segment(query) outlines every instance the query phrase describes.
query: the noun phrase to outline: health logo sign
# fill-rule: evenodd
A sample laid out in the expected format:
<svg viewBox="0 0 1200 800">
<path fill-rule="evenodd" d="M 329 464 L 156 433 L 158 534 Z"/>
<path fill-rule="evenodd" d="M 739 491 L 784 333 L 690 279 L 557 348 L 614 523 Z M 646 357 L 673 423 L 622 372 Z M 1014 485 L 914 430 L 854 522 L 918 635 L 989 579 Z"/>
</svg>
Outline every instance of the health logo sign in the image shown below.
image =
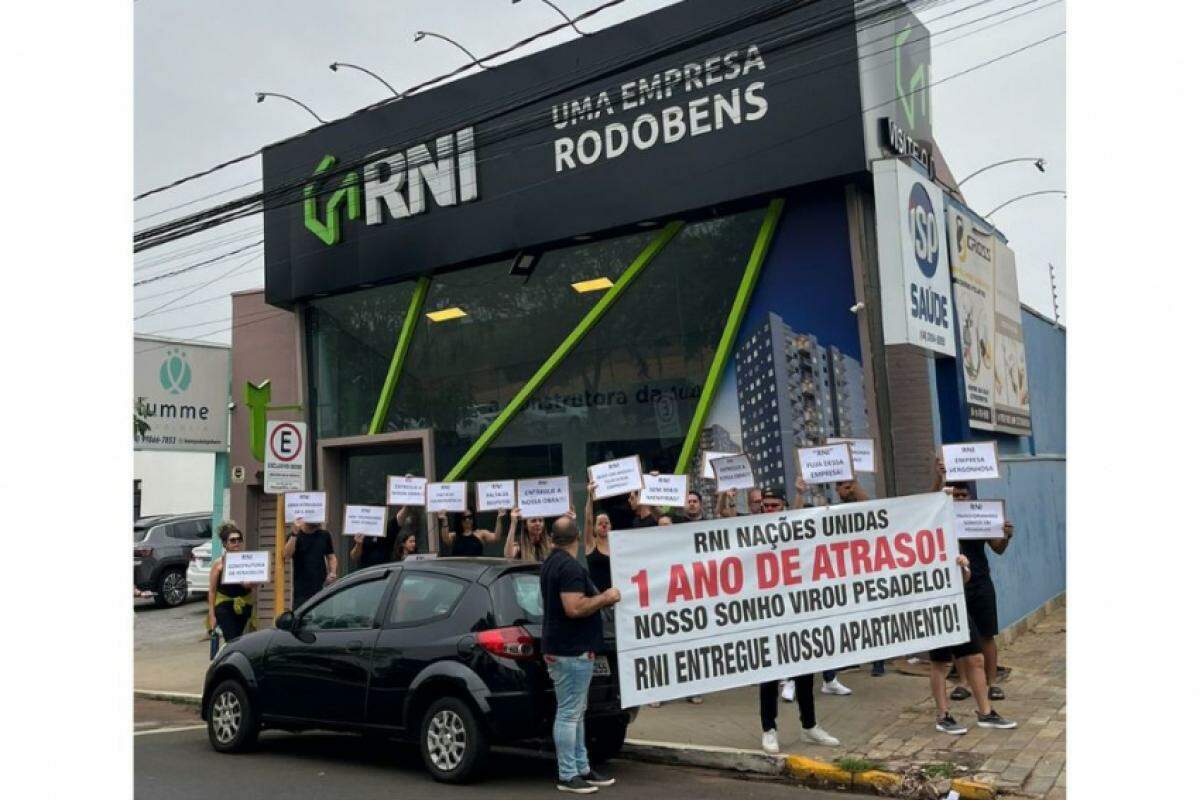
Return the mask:
<svg viewBox="0 0 1200 800">
<path fill-rule="evenodd" d="M 938 222 L 932 201 L 924 186 L 920 183 L 914 183 L 910 191 L 908 206 L 908 212 L 914 258 L 922 274 L 929 278 L 933 278 L 937 271 L 939 257 L 940 241 L 938 234 Z"/>
</svg>

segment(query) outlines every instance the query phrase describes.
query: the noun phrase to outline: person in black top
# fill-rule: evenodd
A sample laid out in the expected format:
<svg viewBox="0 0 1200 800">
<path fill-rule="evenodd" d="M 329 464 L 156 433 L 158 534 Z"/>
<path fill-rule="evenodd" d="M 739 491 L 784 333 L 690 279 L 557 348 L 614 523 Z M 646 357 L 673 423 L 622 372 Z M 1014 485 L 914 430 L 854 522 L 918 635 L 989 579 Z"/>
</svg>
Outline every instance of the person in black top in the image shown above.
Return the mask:
<svg viewBox="0 0 1200 800">
<path fill-rule="evenodd" d="M 468 509 L 457 516 L 457 524 L 452 531 L 446 512 L 438 513 L 439 535 L 443 545 L 450 548 L 450 555 L 460 557 L 477 557 L 483 555 L 484 543 L 493 544 L 500 539 L 498 532 L 484 529 L 476 530 L 474 513 Z M 500 526 L 505 512 L 500 512 L 497 517 L 497 530 Z"/>
<path fill-rule="evenodd" d="M 212 564 L 210 571 L 208 598 L 208 628 L 210 632 L 218 627 L 227 643 L 241 636 L 253 618 L 253 583 L 224 583 L 224 554 Z M 242 552 L 245 545 L 244 533 L 233 522 L 225 522 L 220 526 L 218 534 L 227 552 Z"/>
<path fill-rule="evenodd" d="M 658 524 L 658 515 L 655 510 L 651 506 L 640 503 L 640 492 L 632 492 L 629 496 L 629 502 L 630 506 L 633 510 L 633 517 L 627 526 L 632 529 L 647 527 L 652 527 Z"/>
<path fill-rule="evenodd" d="M 408 537 L 415 537 L 413 530 L 415 519 L 407 507 L 401 506 L 393 517 L 388 518 L 385 537 L 369 537 L 357 534 L 353 538 L 354 543 L 349 554 L 350 560 L 360 568 L 401 560 L 404 556 L 404 543 Z"/>
<path fill-rule="evenodd" d="M 704 511 L 703 506 L 703 500 L 701 494 L 695 490 L 688 490 L 686 497 L 686 504 L 683 512 L 674 517 L 675 522 L 681 524 L 691 522 L 701 521 L 709 518 Z"/>
<path fill-rule="evenodd" d="M 337 578 L 337 561 L 330 532 L 314 524 L 297 519 L 284 547 L 284 557 L 293 560 L 293 608 L 298 608 L 322 588 Z"/>
<path fill-rule="evenodd" d="M 612 528 L 612 523 L 607 513 L 593 514 L 595 483 L 589 483 L 587 489 L 587 498 L 585 507 L 584 530 L 585 556 L 590 576 L 598 589 L 603 591 L 612 586 L 608 535 Z"/>
<path fill-rule="evenodd" d="M 593 793 L 597 786 L 607 786 L 616 782 L 590 768 L 587 755 L 584 720 L 596 653 L 603 643 L 602 619 L 597 612 L 620 601 L 620 592 L 614 587 L 600 593 L 583 566 L 574 555 L 578 547 L 579 532 L 572 517 L 564 516 L 554 522 L 551 532 L 552 549 L 542 565 L 540 583 L 544 609 L 542 639 L 542 648 L 548 671 L 554 684 L 557 705 L 553 733 L 558 765 L 558 789 L 576 793 Z"/>
</svg>

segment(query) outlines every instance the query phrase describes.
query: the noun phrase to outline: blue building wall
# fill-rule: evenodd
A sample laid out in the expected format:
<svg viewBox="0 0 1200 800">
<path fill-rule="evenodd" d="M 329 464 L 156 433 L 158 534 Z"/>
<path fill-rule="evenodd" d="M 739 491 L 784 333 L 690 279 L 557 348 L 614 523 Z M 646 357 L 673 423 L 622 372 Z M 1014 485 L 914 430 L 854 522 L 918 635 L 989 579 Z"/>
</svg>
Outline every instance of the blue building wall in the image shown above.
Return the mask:
<svg viewBox="0 0 1200 800">
<path fill-rule="evenodd" d="M 997 439 L 1000 453 L 1002 479 L 977 482 L 977 495 L 984 499 L 1005 499 L 1007 512 L 1015 527 L 1013 540 L 1003 557 L 988 551 L 997 595 L 997 606 L 1000 628 L 1009 626 L 1066 590 L 1066 391 L 1065 370 L 1066 330 L 1023 308 L 1022 316 L 1030 394 L 1033 435 L 1024 437 L 969 430 L 964 415 L 965 393 L 957 360 L 939 359 L 936 368 L 939 419 L 943 442 Z"/>
</svg>

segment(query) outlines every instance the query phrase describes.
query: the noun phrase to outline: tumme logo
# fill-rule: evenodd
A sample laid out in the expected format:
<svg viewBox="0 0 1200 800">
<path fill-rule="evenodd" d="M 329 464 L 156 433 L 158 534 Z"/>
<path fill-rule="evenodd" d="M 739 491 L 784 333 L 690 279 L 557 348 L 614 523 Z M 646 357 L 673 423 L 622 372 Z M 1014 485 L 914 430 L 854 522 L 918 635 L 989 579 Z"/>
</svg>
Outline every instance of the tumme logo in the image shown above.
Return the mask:
<svg viewBox="0 0 1200 800">
<path fill-rule="evenodd" d="M 314 180 L 303 187 L 304 207 L 304 226 L 327 245 L 333 245 L 341 241 L 342 235 L 340 208 L 344 203 L 347 208 L 347 215 L 350 220 L 358 219 L 362 214 L 362 198 L 359 183 L 359 176 L 355 171 L 343 175 L 340 186 L 327 201 L 323 220 L 318 218 L 317 185 L 319 181 Z M 326 155 L 319 163 L 313 173 L 314 177 L 320 176 L 327 172 L 338 160 L 332 155 Z"/>
<path fill-rule="evenodd" d="M 895 35 L 893 48 L 894 54 L 897 98 L 900 102 L 909 130 L 914 131 L 917 127 L 917 119 L 918 103 L 923 121 L 928 118 L 928 97 L 926 67 L 924 63 L 916 64 L 914 56 L 904 51 L 904 44 L 911 37 L 913 30 L 911 24 Z"/>
<path fill-rule="evenodd" d="M 925 187 L 916 181 L 911 188 L 908 206 L 911 237 L 914 257 L 921 272 L 928 278 L 933 278 L 937 270 L 939 246 L 939 238 L 937 232 L 937 221 L 931 199 Z"/>
<path fill-rule="evenodd" d="M 170 348 L 167 352 L 159 371 L 159 380 L 163 389 L 174 395 L 181 394 L 189 388 L 192 377 L 191 367 L 187 360 L 186 352 L 177 348 Z"/>
</svg>

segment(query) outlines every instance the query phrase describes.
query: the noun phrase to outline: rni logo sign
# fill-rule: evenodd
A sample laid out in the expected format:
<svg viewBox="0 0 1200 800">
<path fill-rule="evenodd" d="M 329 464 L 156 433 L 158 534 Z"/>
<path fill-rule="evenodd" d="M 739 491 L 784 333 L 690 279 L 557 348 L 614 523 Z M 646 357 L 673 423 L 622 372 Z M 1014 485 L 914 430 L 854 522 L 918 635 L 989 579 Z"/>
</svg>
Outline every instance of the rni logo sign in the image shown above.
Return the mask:
<svg viewBox="0 0 1200 800">
<path fill-rule="evenodd" d="M 918 120 L 923 128 L 928 125 L 928 88 L 927 65 L 918 59 L 915 47 L 905 45 L 913 34 L 913 28 L 908 26 L 895 35 L 893 45 L 897 99 L 900 103 L 909 131 L 914 132 L 918 131 Z"/>
<path fill-rule="evenodd" d="M 339 188 L 327 199 L 323 219 L 318 215 L 317 180 L 307 183 L 303 188 L 304 201 L 303 206 L 305 227 L 327 245 L 333 245 L 341 241 L 342 233 L 340 210 L 342 205 L 346 206 L 348 219 L 353 220 L 358 219 L 362 213 L 362 200 L 358 173 L 350 172 L 343 175 Z M 327 154 L 318 164 L 313 174 L 316 179 L 323 175 L 337 162 L 336 157 Z"/>
</svg>

